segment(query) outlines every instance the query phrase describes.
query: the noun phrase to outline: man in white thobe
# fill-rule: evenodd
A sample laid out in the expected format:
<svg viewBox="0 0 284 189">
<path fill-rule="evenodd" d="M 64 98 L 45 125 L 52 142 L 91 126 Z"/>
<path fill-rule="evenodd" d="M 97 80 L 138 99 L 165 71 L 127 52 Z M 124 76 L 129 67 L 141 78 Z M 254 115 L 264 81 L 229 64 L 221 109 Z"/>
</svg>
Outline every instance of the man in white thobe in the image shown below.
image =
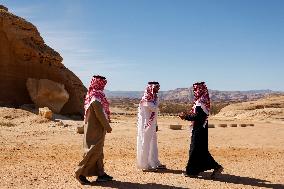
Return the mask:
<svg viewBox="0 0 284 189">
<path fill-rule="evenodd" d="M 137 126 L 138 130 L 137 143 L 137 165 L 138 169 L 142 169 L 144 171 L 157 171 L 157 169 L 166 169 L 166 166 L 161 164 L 158 158 L 157 135 L 156 133 L 157 129 L 158 102 L 157 94 L 160 88 L 159 82 L 149 82 L 143 96 L 140 102 L 138 110 L 138 121 Z"/>
</svg>

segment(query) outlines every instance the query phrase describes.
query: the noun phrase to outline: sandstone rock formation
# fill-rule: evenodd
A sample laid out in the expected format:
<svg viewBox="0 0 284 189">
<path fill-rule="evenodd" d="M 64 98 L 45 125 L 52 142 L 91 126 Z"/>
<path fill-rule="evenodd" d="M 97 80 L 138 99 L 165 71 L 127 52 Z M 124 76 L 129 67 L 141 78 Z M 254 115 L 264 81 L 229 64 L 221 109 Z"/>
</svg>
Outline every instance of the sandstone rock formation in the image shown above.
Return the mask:
<svg viewBox="0 0 284 189">
<path fill-rule="evenodd" d="M 38 107 L 47 107 L 53 111 L 55 113 L 60 113 L 61 110 L 64 105 L 68 100 L 69 96 L 68 92 L 64 89 L 64 85 L 61 84 L 47 79 L 39 79 L 41 80 L 36 79 L 28 78 L 26 85 L 29 93 L 32 100 L 36 105 Z"/>
<path fill-rule="evenodd" d="M 8 8 L 2 5 L 0 5 L 0 9 L 2 9 L 6 11 L 8 11 Z"/>
<path fill-rule="evenodd" d="M 20 105 L 33 103 L 28 93 L 26 86 L 26 82 L 28 78 L 47 79 L 64 84 L 65 88 L 70 96 L 68 102 L 65 104 L 60 113 L 65 114 L 83 114 L 83 98 L 86 90 L 79 78 L 62 64 L 62 57 L 54 50 L 45 44 L 36 27 L 32 24 L 21 18 L 10 13 L 7 8 L 0 6 L 0 85 L 0 104 Z"/>
<path fill-rule="evenodd" d="M 214 119 L 223 120 L 251 120 L 266 121 L 270 120 L 277 121 L 284 121 L 284 95 L 271 95 L 271 96 L 257 100 L 253 101 L 239 103 L 235 103 L 227 106 L 222 109 L 221 110 L 217 115 L 213 116 Z"/>
<path fill-rule="evenodd" d="M 39 115 L 44 118 L 51 120 L 53 115 L 53 112 L 47 107 L 43 107 L 45 108 L 39 108 Z"/>
</svg>

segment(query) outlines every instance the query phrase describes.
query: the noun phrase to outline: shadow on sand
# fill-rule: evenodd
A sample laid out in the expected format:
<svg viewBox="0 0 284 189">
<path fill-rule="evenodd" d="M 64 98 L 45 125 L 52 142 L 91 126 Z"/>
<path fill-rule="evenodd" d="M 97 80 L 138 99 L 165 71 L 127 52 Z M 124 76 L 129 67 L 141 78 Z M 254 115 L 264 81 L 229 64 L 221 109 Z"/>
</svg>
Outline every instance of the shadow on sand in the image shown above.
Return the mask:
<svg viewBox="0 0 284 189">
<path fill-rule="evenodd" d="M 91 186 L 96 186 L 107 187 L 121 189 L 147 189 L 151 188 L 164 189 L 187 189 L 189 188 L 178 187 L 166 185 L 153 183 L 149 183 L 145 184 L 137 183 L 126 182 L 118 181 L 113 180 L 113 181 L 102 183 L 92 182 Z"/>
<path fill-rule="evenodd" d="M 216 178 L 212 179 L 210 177 L 211 173 L 210 172 L 206 172 L 201 174 L 200 173 L 199 179 L 209 180 L 223 182 L 236 184 L 240 184 L 255 187 L 271 188 L 278 189 L 283 189 L 284 187 L 284 185 L 282 184 L 278 184 L 272 183 L 269 181 L 254 178 L 237 176 L 236 175 L 224 174 L 218 175 Z"/>
<path fill-rule="evenodd" d="M 211 179 L 210 177 L 211 173 L 202 173 L 201 175 L 196 178 L 197 179 L 209 180 L 214 181 L 212 182 L 217 181 L 226 183 L 239 184 L 255 187 L 271 188 L 278 189 L 283 189 L 284 185 L 283 184 L 279 184 L 271 183 L 269 181 L 258 179 L 248 177 L 244 177 L 227 174 L 223 174 L 218 177 L 219 178 Z M 187 189 L 183 187 L 178 187 L 160 184 L 154 183 L 140 184 L 142 183 L 133 183 L 129 182 L 117 181 L 113 181 L 102 183 L 92 182 L 91 186 L 97 186 L 114 188 L 121 189 L 146 189 L 150 188 L 165 189 Z M 179 174 L 183 172 L 184 171 L 176 170 L 170 170 L 166 171 L 166 170 L 158 173 L 168 173 Z"/>
<path fill-rule="evenodd" d="M 211 177 L 210 177 L 212 173 L 210 172 L 204 172 L 194 179 L 212 180 L 210 181 L 215 182 L 217 181 L 220 182 L 236 184 L 240 184 L 248 186 L 257 187 L 270 188 L 279 189 L 283 189 L 284 185 L 282 184 L 271 183 L 270 181 L 263 180 L 254 178 L 237 176 L 236 175 L 224 174 L 218 175 L 217 178 L 212 179 Z M 91 186 L 97 186 L 114 188 L 121 189 L 146 189 L 150 188 L 167 189 L 186 189 L 183 187 L 177 187 L 173 186 L 154 183 L 140 184 L 142 183 L 133 183 L 129 182 L 117 181 L 113 181 L 102 183 L 92 182 Z M 160 170 L 157 174 L 161 173 L 180 174 L 181 176 L 184 171 L 180 170 L 174 170 L 168 169 L 166 170 Z M 192 179 L 189 176 L 188 179 Z"/>
</svg>

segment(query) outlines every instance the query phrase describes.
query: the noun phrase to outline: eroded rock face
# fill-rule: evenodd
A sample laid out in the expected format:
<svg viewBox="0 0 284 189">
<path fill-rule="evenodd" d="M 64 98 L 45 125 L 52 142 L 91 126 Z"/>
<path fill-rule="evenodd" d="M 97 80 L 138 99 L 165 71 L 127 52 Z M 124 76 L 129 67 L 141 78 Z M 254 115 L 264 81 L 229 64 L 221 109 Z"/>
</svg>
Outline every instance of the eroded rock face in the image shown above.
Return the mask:
<svg viewBox="0 0 284 189">
<path fill-rule="evenodd" d="M 26 86 L 26 82 L 28 78 L 47 79 L 64 84 L 65 88 L 69 94 L 69 99 L 62 109 L 60 113 L 65 114 L 83 114 L 83 100 L 86 90 L 79 78 L 62 64 L 62 57 L 54 50 L 45 44 L 40 34 L 34 25 L 21 18 L 14 15 L 9 12 L 5 8 L 0 6 L 0 90 L 0 103 L 12 104 L 15 105 L 30 104 L 32 101 L 28 93 Z"/>
<path fill-rule="evenodd" d="M 38 107 L 47 107 L 53 111 L 51 112 L 58 113 L 59 113 L 64 105 L 68 100 L 69 99 L 69 95 L 67 91 L 65 90 L 64 85 L 47 79 L 39 79 L 41 80 L 29 78 L 27 81 L 26 85 L 29 93 L 32 100 L 36 105 Z"/>
</svg>

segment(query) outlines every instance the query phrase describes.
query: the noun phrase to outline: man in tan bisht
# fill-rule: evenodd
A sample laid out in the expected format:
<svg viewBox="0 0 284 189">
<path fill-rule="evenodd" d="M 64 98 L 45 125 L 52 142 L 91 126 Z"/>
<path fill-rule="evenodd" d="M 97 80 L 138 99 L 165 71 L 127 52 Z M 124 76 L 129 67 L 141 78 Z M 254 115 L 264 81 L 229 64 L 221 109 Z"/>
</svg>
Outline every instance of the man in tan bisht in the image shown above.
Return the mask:
<svg viewBox="0 0 284 189">
<path fill-rule="evenodd" d="M 96 181 L 99 182 L 109 181 L 114 178 L 105 173 L 104 168 L 103 157 L 104 159 L 103 149 L 105 138 L 106 132 L 110 133 L 112 130 L 109 123 L 110 119 L 109 103 L 107 100 L 103 91 L 105 86 L 107 82 L 106 78 L 102 76 L 93 76 L 87 94 L 85 98 L 85 117 L 84 136 L 83 143 L 84 151 L 83 160 L 79 164 L 77 169 L 75 173 L 76 179 L 83 185 L 92 183 L 85 177 L 98 176 Z"/>
</svg>

